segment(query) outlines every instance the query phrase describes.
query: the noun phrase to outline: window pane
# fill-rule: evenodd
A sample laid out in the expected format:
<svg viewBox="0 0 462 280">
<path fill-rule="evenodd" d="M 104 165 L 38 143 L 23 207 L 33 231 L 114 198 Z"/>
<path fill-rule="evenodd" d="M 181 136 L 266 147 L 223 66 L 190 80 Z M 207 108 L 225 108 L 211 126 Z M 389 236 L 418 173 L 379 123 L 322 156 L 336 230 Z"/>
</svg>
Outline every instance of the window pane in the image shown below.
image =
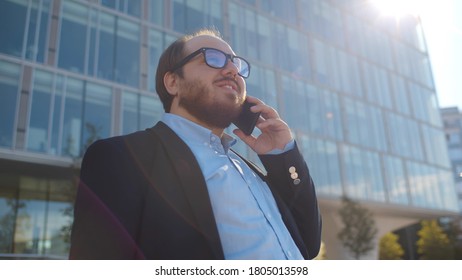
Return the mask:
<svg viewBox="0 0 462 280">
<path fill-rule="evenodd" d="M 163 42 L 162 33 L 156 30 L 150 29 L 149 32 L 149 63 L 148 67 L 149 67 L 148 75 L 149 91 L 155 91 L 155 75 L 157 68 L 158 62 L 164 46 Z"/>
<path fill-rule="evenodd" d="M 99 40 L 97 45 L 98 47 L 97 52 L 98 56 L 97 71 L 97 76 L 104 79 L 113 80 L 114 78 L 114 62 L 115 43 L 116 39 L 115 32 L 116 20 L 115 16 L 106 13 L 100 12 L 99 15 Z"/>
<path fill-rule="evenodd" d="M 30 11 L 30 15 L 28 27 L 27 43 L 26 48 L 26 58 L 35 61 L 44 62 L 45 55 L 48 38 L 48 28 L 50 20 L 51 0 L 33 0 L 32 3 L 32 8 Z"/>
<path fill-rule="evenodd" d="M 59 50 L 58 67 L 72 71 L 82 73 L 84 72 L 85 58 L 87 28 L 88 8 L 83 5 L 72 2 L 64 1 L 63 6 Z"/>
<path fill-rule="evenodd" d="M 33 151 L 46 153 L 48 151 L 49 129 L 49 125 L 50 117 L 53 113 L 51 109 L 52 96 L 53 88 L 52 90 L 53 76 L 51 73 L 40 71 L 36 71 L 34 75 L 34 88 L 32 94 L 32 98 L 30 116 L 29 125 L 27 133 L 27 149 Z"/>
<path fill-rule="evenodd" d="M 47 184 L 45 180 L 37 180 L 28 177 L 24 177 L 20 179 L 19 203 L 25 205 L 18 210 L 15 228 L 14 246 L 14 253 L 21 254 L 42 254 L 45 246 L 46 205 Z"/>
<path fill-rule="evenodd" d="M 115 81 L 136 87 L 138 87 L 139 82 L 140 54 L 140 29 L 139 25 L 121 18 L 117 18 L 117 34 L 115 52 L 116 57 L 115 66 Z"/>
<path fill-rule="evenodd" d="M 159 120 L 161 115 L 163 111 L 162 106 L 157 98 L 156 98 L 149 96 L 141 96 L 140 99 L 140 129 L 145 129 L 151 127 Z"/>
<path fill-rule="evenodd" d="M 64 180 L 56 180 L 43 178 L 25 177 L 18 177 L 18 182 L 14 184 L 19 187 L 19 200 L 14 199 L 15 207 L 10 206 L 10 215 L 14 216 L 15 222 L 11 229 L 14 229 L 14 246 L 13 253 L 21 254 L 44 255 L 66 258 L 68 254 L 69 246 L 69 231 L 72 219 L 70 210 L 72 206 L 75 193 L 75 189 L 70 181 Z"/>
<path fill-rule="evenodd" d="M 64 76 L 58 75 L 54 78 L 56 79 L 56 83 L 54 95 L 52 123 L 51 134 L 51 144 L 49 152 L 50 154 L 55 155 L 60 154 L 62 144 L 63 134 L 63 126 L 62 128 L 63 121 L 62 117 L 63 115 L 65 98 L 63 97 L 65 92 L 65 81 Z"/>
<path fill-rule="evenodd" d="M 213 26 L 219 30 L 223 29 L 221 10 L 221 1 L 213 0 L 198 0 L 194 1 L 174 0 L 172 5 L 173 13 L 172 19 L 173 23 L 173 29 L 180 33 L 187 33 L 196 31 L 205 26 Z"/>
<path fill-rule="evenodd" d="M 18 183 L 16 177 L 10 174 L 0 173 L 0 253 L 12 253 L 13 249 L 14 231 L 14 227 L 16 218 L 17 210 L 22 206 L 17 203 L 16 197 L 18 192 L 17 187 Z"/>
<path fill-rule="evenodd" d="M 150 9 L 149 7 L 150 15 L 150 21 L 155 24 L 162 26 L 163 26 L 164 12 L 164 2 L 162 1 L 149 1 Z"/>
<path fill-rule="evenodd" d="M 111 88 L 91 83 L 87 83 L 86 90 L 83 121 L 84 123 L 82 138 L 82 142 L 81 153 L 83 153 L 90 144 L 99 139 L 110 137 L 111 127 L 112 99 Z"/>
<path fill-rule="evenodd" d="M 13 137 L 18 95 L 18 88 L 20 72 L 20 67 L 15 64 L 0 61 L 0 147 L 6 147 L 11 148 L 13 144 Z"/>
<path fill-rule="evenodd" d="M 406 179 L 404 171 L 404 166 L 403 161 L 397 158 L 392 157 L 388 156 L 384 156 L 384 176 L 387 180 L 388 198 L 391 203 L 401 204 L 406 205 L 409 203 L 408 195 L 408 191 Z"/>
<path fill-rule="evenodd" d="M 26 18 L 27 12 L 27 5 L 28 1 L 26 0 L 15 1 L 11 0 L 4 0 L 0 2 L 0 36 L 1 40 L 0 47 L 0 52 L 6 54 L 15 56 L 20 57 L 22 56 L 22 50 L 23 40 L 25 29 Z"/>
<path fill-rule="evenodd" d="M 122 123 L 122 134 L 126 134 L 137 131 L 139 129 L 138 106 L 139 102 L 138 101 L 138 95 L 134 93 L 128 92 L 124 92 L 122 98 L 122 110 L 123 114 Z"/>
<path fill-rule="evenodd" d="M 62 155 L 76 157 L 80 156 L 82 121 L 82 114 L 83 106 L 82 108 L 84 83 L 80 80 L 69 78 L 66 82 L 65 102 L 64 109 L 63 131 L 62 142 Z"/>
<path fill-rule="evenodd" d="M 64 180 L 48 180 L 48 190 L 49 196 L 47 199 L 47 220 L 45 236 L 46 240 L 46 244 L 44 254 L 54 256 L 58 256 L 67 258 L 70 246 L 70 230 L 73 219 L 72 212 L 75 194 L 75 188 L 72 183 L 72 181 Z"/>
</svg>

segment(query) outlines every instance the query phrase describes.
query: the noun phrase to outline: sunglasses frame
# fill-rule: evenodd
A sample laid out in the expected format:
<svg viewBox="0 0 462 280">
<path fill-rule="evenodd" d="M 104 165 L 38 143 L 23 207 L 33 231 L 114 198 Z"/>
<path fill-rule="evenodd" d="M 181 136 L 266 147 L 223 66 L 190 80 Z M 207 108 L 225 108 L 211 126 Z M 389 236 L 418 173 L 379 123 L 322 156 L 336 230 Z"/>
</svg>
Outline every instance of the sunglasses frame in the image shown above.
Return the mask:
<svg viewBox="0 0 462 280">
<path fill-rule="evenodd" d="M 186 64 L 193 58 L 199 54 L 202 53 L 204 56 L 204 60 L 207 65 L 212 68 L 217 69 L 222 69 L 226 66 L 228 59 L 235 65 L 234 63 L 234 59 L 237 58 L 246 63 L 248 67 L 247 75 L 246 76 L 242 75 L 240 71 L 239 70 L 238 75 L 244 78 L 248 78 L 250 74 L 250 68 L 251 70 L 250 64 L 247 60 L 239 56 L 231 55 L 233 54 L 228 54 L 218 49 L 212 48 L 203 47 L 195 51 L 184 58 L 173 67 L 170 71 L 173 72 L 184 66 Z M 226 59 L 223 66 L 219 67 L 213 66 L 208 63 L 206 53 L 207 50 L 211 50 L 216 51 L 223 54 L 224 55 Z"/>
</svg>

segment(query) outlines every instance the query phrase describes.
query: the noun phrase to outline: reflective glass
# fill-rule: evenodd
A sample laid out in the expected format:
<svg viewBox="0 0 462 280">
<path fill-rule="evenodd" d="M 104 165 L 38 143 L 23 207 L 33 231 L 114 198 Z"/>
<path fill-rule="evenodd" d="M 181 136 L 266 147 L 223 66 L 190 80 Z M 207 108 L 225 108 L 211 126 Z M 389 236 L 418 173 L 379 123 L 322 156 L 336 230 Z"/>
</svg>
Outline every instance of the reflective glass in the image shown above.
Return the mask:
<svg viewBox="0 0 462 280">
<path fill-rule="evenodd" d="M 87 29 L 89 9 L 85 6 L 76 2 L 64 1 L 63 3 L 61 23 L 61 31 L 59 37 L 59 43 L 58 66 L 73 72 L 84 73 L 85 60 L 85 54 L 87 43 Z"/>
<path fill-rule="evenodd" d="M 65 89 L 65 78 L 60 75 L 55 75 L 55 84 L 54 95 L 52 123 L 51 140 L 49 153 L 53 155 L 61 154 L 62 141 L 63 137 L 63 121 L 65 98 L 64 99 Z"/>
<path fill-rule="evenodd" d="M 124 134 L 152 127 L 158 121 L 159 121 L 163 112 L 163 108 L 157 97 L 151 96 L 142 95 L 132 92 L 123 92 L 123 97 L 122 112 L 123 110 L 122 128 L 123 134 Z"/>
<path fill-rule="evenodd" d="M 223 30 L 222 9 L 222 0 L 198 0 L 194 1 L 178 0 L 173 0 L 172 6 L 173 12 L 172 22 L 174 30 L 180 33 L 188 33 L 196 31 L 205 26 L 213 26 L 219 30 Z"/>
<path fill-rule="evenodd" d="M 12 253 L 29 255 L 33 258 L 37 258 L 37 255 L 46 255 L 53 258 L 67 258 L 69 247 L 69 230 L 72 218 L 69 210 L 73 203 L 74 189 L 70 181 L 20 176 L 15 184 L 19 188 L 18 197 L 11 200 L 15 205 L 9 212 L 15 224 L 11 228 L 14 232 L 14 240 L 11 241 L 14 246 L 11 251 L 6 253 Z"/>
<path fill-rule="evenodd" d="M 233 43 L 233 48 L 235 52 L 243 56 L 247 57 L 251 57 L 258 58 L 259 46 L 257 31 L 256 18 L 256 13 L 242 6 L 231 3 L 229 4 L 230 24 L 231 28 L 230 32 L 231 40 Z M 266 45 L 266 47 L 270 47 L 270 45 Z"/>
<path fill-rule="evenodd" d="M 343 145 L 341 150 L 342 156 L 341 155 L 342 161 L 341 165 L 344 172 L 345 191 L 345 195 L 352 199 L 368 199 L 368 186 L 367 184 L 368 180 L 367 175 L 364 171 L 364 166 L 363 159 L 361 155 L 361 150 L 353 146 Z"/>
<path fill-rule="evenodd" d="M 139 97 L 136 93 L 128 92 L 123 92 L 122 101 L 122 134 L 126 134 L 137 131 L 139 128 L 139 118 L 138 114 L 139 102 Z"/>
<path fill-rule="evenodd" d="M 406 84 L 402 76 L 397 75 L 393 73 L 390 73 L 390 78 L 392 89 L 392 95 L 394 103 L 394 109 L 403 114 L 408 115 L 410 114 L 410 108 L 408 92 L 406 86 Z"/>
<path fill-rule="evenodd" d="M 305 125 L 305 120 L 307 116 L 307 112 L 309 112 L 306 107 L 307 106 L 306 97 L 303 91 L 303 86 L 301 90 L 297 90 L 297 85 L 294 80 L 287 76 L 282 76 L 282 85 L 284 100 L 284 106 L 283 117 L 287 122 L 292 129 L 298 131 L 308 133 L 307 128 Z"/>
<path fill-rule="evenodd" d="M 163 50 L 164 43 L 163 37 L 161 32 L 153 29 L 149 29 L 149 54 L 148 77 L 148 87 L 150 91 L 155 91 L 155 75 L 157 68 L 158 62 Z"/>
<path fill-rule="evenodd" d="M 273 24 L 271 20 L 267 17 L 261 15 L 257 15 L 257 40 L 259 48 L 258 50 L 257 57 L 259 60 L 271 65 L 274 65 L 273 54 L 272 56 L 273 51 L 272 50 L 273 46 L 272 42 L 273 38 L 272 29 L 273 31 Z M 232 24 L 237 24 L 237 20 L 233 20 L 233 18 L 231 18 Z M 238 34 L 235 34 L 236 39 L 239 37 Z M 231 17 L 234 15 L 231 12 Z"/>
<path fill-rule="evenodd" d="M 247 89 L 248 94 L 264 100 L 266 104 L 270 105 L 274 108 L 278 108 L 276 88 L 275 79 L 275 72 L 267 68 L 261 67 L 257 65 L 252 65 L 252 73 L 246 81 Z"/>
<path fill-rule="evenodd" d="M 296 24 L 297 16 L 297 9 L 296 2 L 294 1 L 286 1 L 272 0 L 269 0 L 265 1 L 261 1 L 261 6 L 263 10 L 267 13 L 277 17 L 282 20 L 287 21 L 293 24 Z"/>
<path fill-rule="evenodd" d="M 29 125 L 27 132 L 27 143 L 26 148 L 31 151 L 46 153 L 49 149 L 49 134 L 50 120 L 53 114 L 52 106 L 53 80 L 53 75 L 50 73 L 42 71 L 36 71 L 34 74 L 34 86 L 32 94 L 32 99 L 30 111 Z"/>
<path fill-rule="evenodd" d="M 407 182 L 405 174 L 403 161 L 401 159 L 389 156 L 383 156 L 384 168 L 384 177 L 386 180 L 388 199 L 391 203 L 406 205 L 409 204 L 408 189 Z"/>
<path fill-rule="evenodd" d="M 84 86 L 84 82 L 78 79 L 68 78 L 66 81 L 65 96 L 64 107 L 63 130 L 62 135 L 61 154 L 65 156 L 78 157 L 80 154 L 82 126 L 83 127 L 82 118 Z"/>
<path fill-rule="evenodd" d="M 43 254 L 44 247 L 46 246 L 45 238 L 46 216 L 46 205 L 47 183 L 43 180 L 37 180 L 27 177 L 22 177 L 20 180 L 19 202 L 25 206 L 19 209 L 17 215 L 15 227 L 14 244 L 14 253 L 21 254 Z"/>
<path fill-rule="evenodd" d="M 101 0 L 102 5 L 119 11 L 136 17 L 140 17 L 141 13 L 141 0 Z"/>
<path fill-rule="evenodd" d="M 151 22 L 160 26 L 163 26 L 164 18 L 164 1 L 149 1 L 149 17 Z"/>
<path fill-rule="evenodd" d="M 107 13 L 101 12 L 98 15 L 98 19 L 99 25 L 96 26 L 91 30 L 96 33 L 94 44 L 92 41 L 92 48 L 94 48 L 97 55 L 96 75 L 101 78 L 109 80 L 114 80 L 115 61 L 114 58 L 116 47 L 116 33 L 115 35 L 116 27 L 116 17 Z"/>
<path fill-rule="evenodd" d="M 85 92 L 85 101 L 83 115 L 83 127 L 81 151 L 81 156 L 90 145 L 90 144 L 99 139 L 110 137 L 111 132 L 112 98 L 111 88 L 87 82 Z"/>
<path fill-rule="evenodd" d="M 314 76 L 315 80 L 322 84 L 327 85 L 331 84 L 331 78 L 329 74 L 329 47 L 325 44 L 318 40 L 313 40 L 314 44 L 314 53 L 315 51 L 314 60 Z"/>
<path fill-rule="evenodd" d="M 162 106 L 160 102 L 157 97 L 141 95 L 140 98 L 140 109 L 139 107 L 140 120 L 139 129 L 144 130 L 144 129 L 152 127 L 156 122 L 160 120 L 161 115 L 163 112 Z"/>
<path fill-rule="evenodd" d="M 14 228 L 16 217 L 17 212 L 21 205 L 17 203 L 16 197 L 18 192 L 17 187 L 17 180 L 14 176 L 10 174 L 0 173 L 0 253 L 12 253 L 13 249 L 14 232 Z"/>
<path fill-rule="evenodd" d="M 420 135 L 419 130 L 418 124 L 416 121 L 397 115 L 388 112 L 387 121 L 387 134 L 390 140 L 390 146 L 391 150 L 394 154 L 416 159 L 420 160 L 424 160 L 422 138 L 417 136 Z"/>
<path fill-rule="evenodd" d="M 19 91 L 18 86 L 19 85 L 20 69 L 19 65 L 2 61 L 0 59 L 0 147 L 4 147 L 11 148 L 13 144 L 14 129 L 18 98 Z"/>
<path fill-rule="evenodd" d="M 303 154 L 311 161 L 317 163 L 310 166 L 310 173 L 316 183 L 317 191 L 320 194 L 334 196 L 342 196 L 342 190 L 337 145 L 333 142 L 323 140 L 309 137 L 304 135 L 297 135 L 297 139 Z"/>
<path fill-rule="evenodd" d="M 0 52 L 5 54 L 12 55 L 18 57 L 22 57 L 24 34 L 26 27 L 27 6 L 29 1 L 25 0 L 4 0 L 0 2 L 0 36 L 1 40 L 0 47 Z"/>
<path fill-rule="evenodd" d="M 117 20 L 117 34 L 115 52 L 115 63 L 114 68 L 115 74 L 114 81 L 119 82 L 136 87 L 139 85 L 140 51 L 140 28 L 139 24 L 118 17 Z"/>
<path fill-rule="evenodd" d="M 30 11 L 30 15 L 28 25 L 27 39 L 26 48 L 26 58 L 35 61 L 44 62 L 47 49 L 48 39 L 48 28 L 50 23 L 51 17 L 51 0 L 33 0 Z"/>
</svg>

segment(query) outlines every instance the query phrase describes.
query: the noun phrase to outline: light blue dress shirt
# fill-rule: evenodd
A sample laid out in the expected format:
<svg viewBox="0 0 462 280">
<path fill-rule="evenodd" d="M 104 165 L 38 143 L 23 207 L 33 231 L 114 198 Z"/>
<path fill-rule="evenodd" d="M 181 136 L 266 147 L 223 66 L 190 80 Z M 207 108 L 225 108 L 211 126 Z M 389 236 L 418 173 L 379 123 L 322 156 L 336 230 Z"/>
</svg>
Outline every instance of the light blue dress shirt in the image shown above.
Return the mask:
<svg viewBox="0 0 462 280">
<path fill-rule="evenodd" d="M 267 184 L 247 166 L 245 162 L 229 148 L 236 143 L 236 139 L 226 134 L 220 139 L 209 130 L 177 115 L 165 113 L 162 119 L 189 147 L 195 156 L 200 166 L 207 185 L 212 207 L 224 253 L 225 259 L 304 259 L 293 240 L 283 221 L 273 196 Z"/>
</svg>

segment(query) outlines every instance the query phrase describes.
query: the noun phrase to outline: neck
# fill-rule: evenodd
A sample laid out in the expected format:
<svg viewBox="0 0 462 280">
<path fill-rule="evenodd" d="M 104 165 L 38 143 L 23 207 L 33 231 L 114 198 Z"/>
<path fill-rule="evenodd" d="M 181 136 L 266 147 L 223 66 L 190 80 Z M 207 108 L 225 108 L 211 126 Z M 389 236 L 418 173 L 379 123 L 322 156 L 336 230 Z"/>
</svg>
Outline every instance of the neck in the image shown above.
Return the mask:
<svg viewBox="0 0 462 280">
<path fill-rule="evenodd" d="M 210 124 L 199 119 L 193 115 L 192 115 L 186 110 L 180 107 L 176 107 L 178 108 L 171 108 L 170 112 L 171 114 L 175 114 L 191 121 L 197 124 L 210 130 L 214 134 L 221 138 L 224 132 L 224 128 L 220 128 L 215 126 L 210 125 Z"/>
</svg>

